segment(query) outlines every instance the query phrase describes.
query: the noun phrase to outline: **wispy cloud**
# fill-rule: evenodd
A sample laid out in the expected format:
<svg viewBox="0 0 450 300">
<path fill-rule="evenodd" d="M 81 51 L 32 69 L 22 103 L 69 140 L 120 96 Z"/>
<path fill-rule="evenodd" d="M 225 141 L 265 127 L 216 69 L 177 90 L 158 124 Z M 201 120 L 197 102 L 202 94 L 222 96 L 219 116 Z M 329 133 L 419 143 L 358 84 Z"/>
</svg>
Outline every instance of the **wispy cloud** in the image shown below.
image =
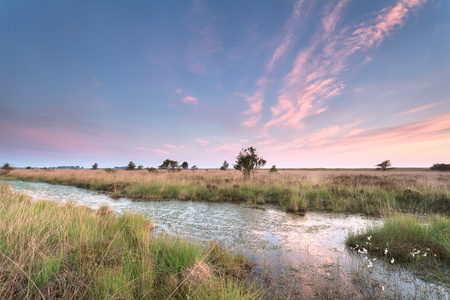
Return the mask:
<svg viewBox="0 0 450 300">
<path fill-rule="evenodd" d="M 267 71 L 272 71 L 276 64 L 286 53 L 295 39 L 295 30 L 297 29 L 300 19 L 302 11 L 305 5 L 304 4 L 305 0 L 298 0 L 294 6 L 293 11 L 290 17 L 286 23 L 284 27 L 284 32 L 282 40 L 280 45 L 276 49 L 273 54 L 267 66 Z M 311 4 L 314 1 L 310 1 Z"/>
<path fill-rule="evenodd" d="M 197 138 L 195 140 L 201 144 L 205 146 L 210 144 L 210 142 L 208 141 Z"/>
<path fill-rule="evenodd" d="M 176 149 L 176 146 L 168 144 L 164 144 L 164 146 L 169 148 Z"/>
<path fill-rule="evenodd" d="M 162 154 L 166 155 L 171 154 L 167 151 L 158 149 L 153 149 L 149 148 L 139 147 L 138 150 L 143 151 L 150 152 L 158 154 Z"/>
<path fill-rule="evenodd" d="M 346 5 L 349 1 L 350 0 L 341 0 L 335 5 L 331 5 L 327 8 L 331 9 L 331 12 L 327 13 L 325 17 L 322 20 L 325 32 L 330 33 L 334 32 L 338 21 L 339 21 L 342 11 Z"/>
<path fill-rule="evenodd" d="M 433 103 L 431 104 L 422 106 L 405 111 L 398 114 L 400 116 L 406 115 L 408 114 L 412 114 L 417 112 L 422 111 L 437 105 L 441 103 Z"/>
<path fill-rule="evenodd" d="M 198 104 L 198 100 L 199 101 L 196 97 L 190 96 L 186 96 L 180 100 L 185 104 L 194 104 L 194 105 Z"/>
<path fill-rule="evenodd" d="M 290 144 L 293 148 L 314 149 L 324 149 L 331 151 L 338 149 L 360 148 L 368 150 L 375 146 L 380 147 L 402 143 L 415 143 L 419 144 L 427 143 L 431 141 L 445 142 L 450 140 L 450 113 L 443 113 L 418 121 L 390 127 L 378 128 L 357 128 L 362 124 L 358 122 L 351 124 L 336 125 L 325 128 L 317 132 L 293 140 Z"/>
<path fill-rule="evenodd" d="M 275 125 L 298 129 L 304 128 L 303 120 L 307 117 L 327 110 L 327 100 L 340 94 L 345 85 L 339 75 L 349 68 L 348 58 L 356 52 L 361 52 L 376 47 L 388 36 L 393 34 L 394 30 L 403 26 L 409 12 L 426 2 L 422 0 L 400 0 L 393 7 L 382 9 L 375 18 L 369 19 L 365 22 L 357 25 L 355 30 L 348 26 L 336 32 L 336 27 L 348 1 L 342 0 L 332 10 L 328 11 L 322 19 L 324 28 L 316 33 L 309 47 L 303 49 L 298 53 L 291 70 L 284 78 L 277 104 L 271 108 L 273 118 L 265 124 L 266 128 Z M 365 63 L 371 60 L 366 59 Z"/>
</svg>

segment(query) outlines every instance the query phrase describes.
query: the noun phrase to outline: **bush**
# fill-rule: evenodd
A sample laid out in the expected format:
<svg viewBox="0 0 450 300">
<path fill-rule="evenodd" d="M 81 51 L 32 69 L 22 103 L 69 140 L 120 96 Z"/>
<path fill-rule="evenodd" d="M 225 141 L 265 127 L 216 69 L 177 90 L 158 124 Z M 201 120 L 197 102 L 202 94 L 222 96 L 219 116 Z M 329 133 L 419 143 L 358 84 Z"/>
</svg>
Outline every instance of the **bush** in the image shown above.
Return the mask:
<svg viewBox="0 0 450 300">
<path fill-rule="evenodd" d="M 276 165 L 273 165 L 271 169 L 270 168 L 269 172 L 277 172 L 278 170 L 276 167 Z"/>
<path fill-rule="evenodd" d="M 437 163 L 435 164 L 430 168 L 431 170 L 446 171 L 450 171 L 450 164 L 441 163 Z"/>
</svg>

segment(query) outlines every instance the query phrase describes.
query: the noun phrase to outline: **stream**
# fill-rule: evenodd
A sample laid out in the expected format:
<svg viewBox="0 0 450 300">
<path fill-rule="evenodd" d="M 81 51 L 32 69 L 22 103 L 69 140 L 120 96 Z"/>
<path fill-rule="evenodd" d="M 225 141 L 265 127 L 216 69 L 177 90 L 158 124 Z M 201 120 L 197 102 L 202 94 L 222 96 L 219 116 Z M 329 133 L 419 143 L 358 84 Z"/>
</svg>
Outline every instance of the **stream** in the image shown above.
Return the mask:
<svg viewBox="0 0 450 300">
<path fill-rule="evenodd" d="M 276 206 L 223 203 L 215 203 L 169 200 L 149 202 L 133 201 L 127 198 L 113 199 L 104 194 L 74 187 L 19 181 L 2 181 L 15 191 L 25 193 L 36 199 L 44 199 L 57 202 L 81 204 L 96 209 L 103 205 L 107 205 L 119 214 L 127 211 L 144 214 L 156 225 L 155 233 L 165 232 L 189 238 L 194 241 L 218 241 L 227 248 L 245 253 L 256 264 L 249 280 L 265 286 L 269 299 L 290 299 L 331 298 L 354 299 L 376 298 L 397 299 L 449 299 L 450 287 L 426 282 L 400 266 L 359 253 L 345 246 L 345 240 L 349 232 L 357 232 L 369 227 L 383 224 L 381 219 L 355 214 L 344 214 L 309 212 L 304 216 L 287 213 Z"/>
</svg>

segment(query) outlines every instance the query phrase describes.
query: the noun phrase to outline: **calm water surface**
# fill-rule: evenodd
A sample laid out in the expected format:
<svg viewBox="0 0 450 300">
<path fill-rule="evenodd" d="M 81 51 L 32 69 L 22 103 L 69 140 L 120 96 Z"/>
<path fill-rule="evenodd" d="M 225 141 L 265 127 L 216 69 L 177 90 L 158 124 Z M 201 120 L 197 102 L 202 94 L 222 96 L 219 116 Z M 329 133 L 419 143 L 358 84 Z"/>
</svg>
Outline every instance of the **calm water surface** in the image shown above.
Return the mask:
<svg viewBox="0 0 450 300">
<path fill-rule="evenodd" d="M 384 297 L 402 299 L 447 299 L 450 291 L 448 287 L 427 283 L 396 265 L 391 265 L 379 259 L 373 262 L 373 266 L 368 268 L 368 258 L 346 247 L 345 240 L 349 232 L 358 232 L 368 227 L 382 224 L 381 220 L 360 215 L 317 213 L 309 212 L 304 216 L 289 214 L 272 205 L 252 206 L 244 204 L 193 202 L 172 200 L 168 201 L 138 202 L 126 198 L 112 199 L 104 194 L 73 187 L 17 181 L 5 181 L 13 190 L 23 192 L 37 199 L 44 199 L 60 202 L 69 202 L 86 205 L 95 209 L 103 205 L 108 205 L 119 214 L 128 211 L 146 214 L 157 227 L 155 232 L 165 232 L 188 237 L 197 241 L 220 241 L 223 245 L 244 252 L 257 264 L 251 276 L 258 284 L 264 284 L 270 293 L 269 298 L 292 299 L 333 297 L 350 298 Z M 359 278 L 358 283 L 351 279 Z"/>
</svg>

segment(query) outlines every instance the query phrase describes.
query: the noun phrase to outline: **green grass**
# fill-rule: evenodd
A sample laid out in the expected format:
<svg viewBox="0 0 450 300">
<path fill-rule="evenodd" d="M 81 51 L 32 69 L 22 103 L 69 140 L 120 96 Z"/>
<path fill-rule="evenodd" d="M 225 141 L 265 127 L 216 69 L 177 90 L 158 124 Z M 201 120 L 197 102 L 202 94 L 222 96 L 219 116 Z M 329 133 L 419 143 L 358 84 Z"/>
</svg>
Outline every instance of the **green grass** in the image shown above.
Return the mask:
<svg viewBox="0 0 450 300">
<path fill-rule="evenodd" d="M 425 219 L 410 215 L 398 214 L 399 215 L 387 218 L 382 226 L 369 229 L 363 233 L 350 235 L 347 240 L 347 245 L 355 248 L 360 251 L 367 250 L 369 254 L 383 257 L 388 261 L 394 263 L 403 263 L 410 266 L 412 270 L 428 279 L 436 280 L 450 284 L 450 221 L 448 217 L 436 215 L 433 215 Z"/>
<path fill-rule="evenodd" d="M 5 186 L 0 186 L 0 299 L 165 299 L 169 297 L 177 299 L 262 299 L 262 291 L 244 282 L 250 266 L 248 260 L 241 255 L 227 251 L 215 243 L 204 245 L 193 244 L 189 240 L 165 235 L 155 237 L 152 233 L 152 225 L 144 216 L 132 214 L 115 215 L 105 206 L 95 212 L 85 206 L 63 205 L 46 201 L 32 201 L 29 197 L 13 192 Z"/>
</svg>

